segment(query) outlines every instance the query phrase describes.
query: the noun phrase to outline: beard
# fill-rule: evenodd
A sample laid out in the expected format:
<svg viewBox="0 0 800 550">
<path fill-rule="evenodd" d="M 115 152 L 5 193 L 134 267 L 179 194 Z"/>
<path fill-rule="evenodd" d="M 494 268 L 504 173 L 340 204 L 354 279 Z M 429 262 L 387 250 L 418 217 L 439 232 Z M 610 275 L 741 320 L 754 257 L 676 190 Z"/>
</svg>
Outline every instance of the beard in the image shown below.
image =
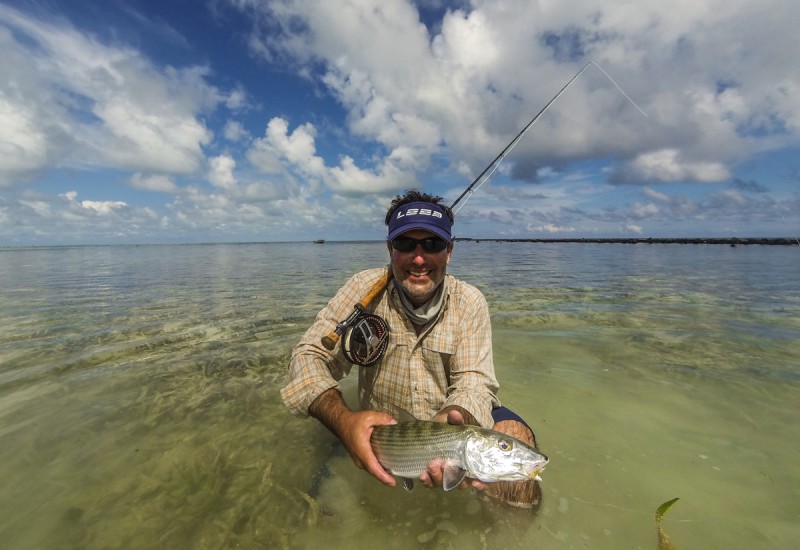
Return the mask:
<svg viewBox="0 0 800 550">
<path fill-rule="evenodd" d="M 429 301 L 436 293 L 441 281 L 437 282 L 430 280 L 423 284 L 411 283 L 408 279 L 399 281 L 402 290 L 413 304 L 419 306 Z"/>
</svg>

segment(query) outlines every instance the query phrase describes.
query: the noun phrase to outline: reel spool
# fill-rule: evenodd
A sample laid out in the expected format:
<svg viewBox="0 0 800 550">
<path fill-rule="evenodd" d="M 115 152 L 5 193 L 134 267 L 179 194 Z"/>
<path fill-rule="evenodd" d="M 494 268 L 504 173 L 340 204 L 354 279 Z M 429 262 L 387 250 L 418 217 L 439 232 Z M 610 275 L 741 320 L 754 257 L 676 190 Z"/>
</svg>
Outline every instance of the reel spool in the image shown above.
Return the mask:
<svg viewBox="0 0 800 550">
<path fill-rule="evenodd" d="M 389 332 L 388 326 L 382 318 L 372 314 L 365 313 L 347 328 L 342 341 L 342 351 L 349 362 L 365 367 L 370 367 L 379 361 L 387 349 Z"/>
</svg>

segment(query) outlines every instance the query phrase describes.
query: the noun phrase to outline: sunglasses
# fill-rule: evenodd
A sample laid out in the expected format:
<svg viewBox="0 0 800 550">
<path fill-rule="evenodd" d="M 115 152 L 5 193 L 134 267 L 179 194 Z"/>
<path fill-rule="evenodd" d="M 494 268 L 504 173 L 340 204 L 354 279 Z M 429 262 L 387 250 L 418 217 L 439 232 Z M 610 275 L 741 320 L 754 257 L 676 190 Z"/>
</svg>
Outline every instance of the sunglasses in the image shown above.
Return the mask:
<svg viewBox="0 0 800 550">
<path fill-rule="evenodd" d="M 401 252 L 410 252 L 415 250 L 417 245 L 421 245 L 424 251 L 428 253 L 439 252 L 447 248 L 448 244 L 445 240 L 439 237 L 431 237 L 423 239 L 415 239 L 408 237 L 398 237 L 391 240 L 391 244 L 394 249 Z"/>
</svg>

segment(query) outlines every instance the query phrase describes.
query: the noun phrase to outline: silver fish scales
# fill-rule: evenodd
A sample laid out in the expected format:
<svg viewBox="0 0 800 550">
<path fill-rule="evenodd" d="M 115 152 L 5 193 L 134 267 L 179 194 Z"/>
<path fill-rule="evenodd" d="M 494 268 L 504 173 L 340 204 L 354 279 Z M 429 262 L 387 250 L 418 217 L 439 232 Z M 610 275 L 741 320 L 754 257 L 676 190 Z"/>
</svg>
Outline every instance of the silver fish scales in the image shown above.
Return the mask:
<svg viewBox="0 0 800 550">
<path fill-rule="evenodd" d="M 462 426 L 426 421 L 414 420 L 393 425 L 375 427 L 371 437 L 371 443 L 376 456 L 383 467 L 392 474 L 403 479 L 406 488 L 411 489 L 414 480 L 427 469 L 428 462 L 435 459 L 442 460 L 444 468 L 444 490 L 451 490 L 467 477 L 487 482 L 524 480 L 535 478 L 548 462 L 548 458 L 529 445 L 506 434 L 477 426 Z"/>
</svg>

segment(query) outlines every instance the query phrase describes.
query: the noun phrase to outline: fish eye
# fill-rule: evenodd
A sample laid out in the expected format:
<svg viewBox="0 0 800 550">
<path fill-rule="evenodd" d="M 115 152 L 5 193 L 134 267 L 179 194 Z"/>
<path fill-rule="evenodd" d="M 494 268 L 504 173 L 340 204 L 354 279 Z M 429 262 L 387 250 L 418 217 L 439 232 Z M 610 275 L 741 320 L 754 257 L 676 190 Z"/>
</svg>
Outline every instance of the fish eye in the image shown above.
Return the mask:
<svg viewBox="0 0 800 550">
<path fill-rule="evenodd" d="M 503 451 L 511 451 L 513 448 L 513 444 L 510 440 L 504 439 L 502 439 L 498 441 L 498 447 Z"/>
</svg>

